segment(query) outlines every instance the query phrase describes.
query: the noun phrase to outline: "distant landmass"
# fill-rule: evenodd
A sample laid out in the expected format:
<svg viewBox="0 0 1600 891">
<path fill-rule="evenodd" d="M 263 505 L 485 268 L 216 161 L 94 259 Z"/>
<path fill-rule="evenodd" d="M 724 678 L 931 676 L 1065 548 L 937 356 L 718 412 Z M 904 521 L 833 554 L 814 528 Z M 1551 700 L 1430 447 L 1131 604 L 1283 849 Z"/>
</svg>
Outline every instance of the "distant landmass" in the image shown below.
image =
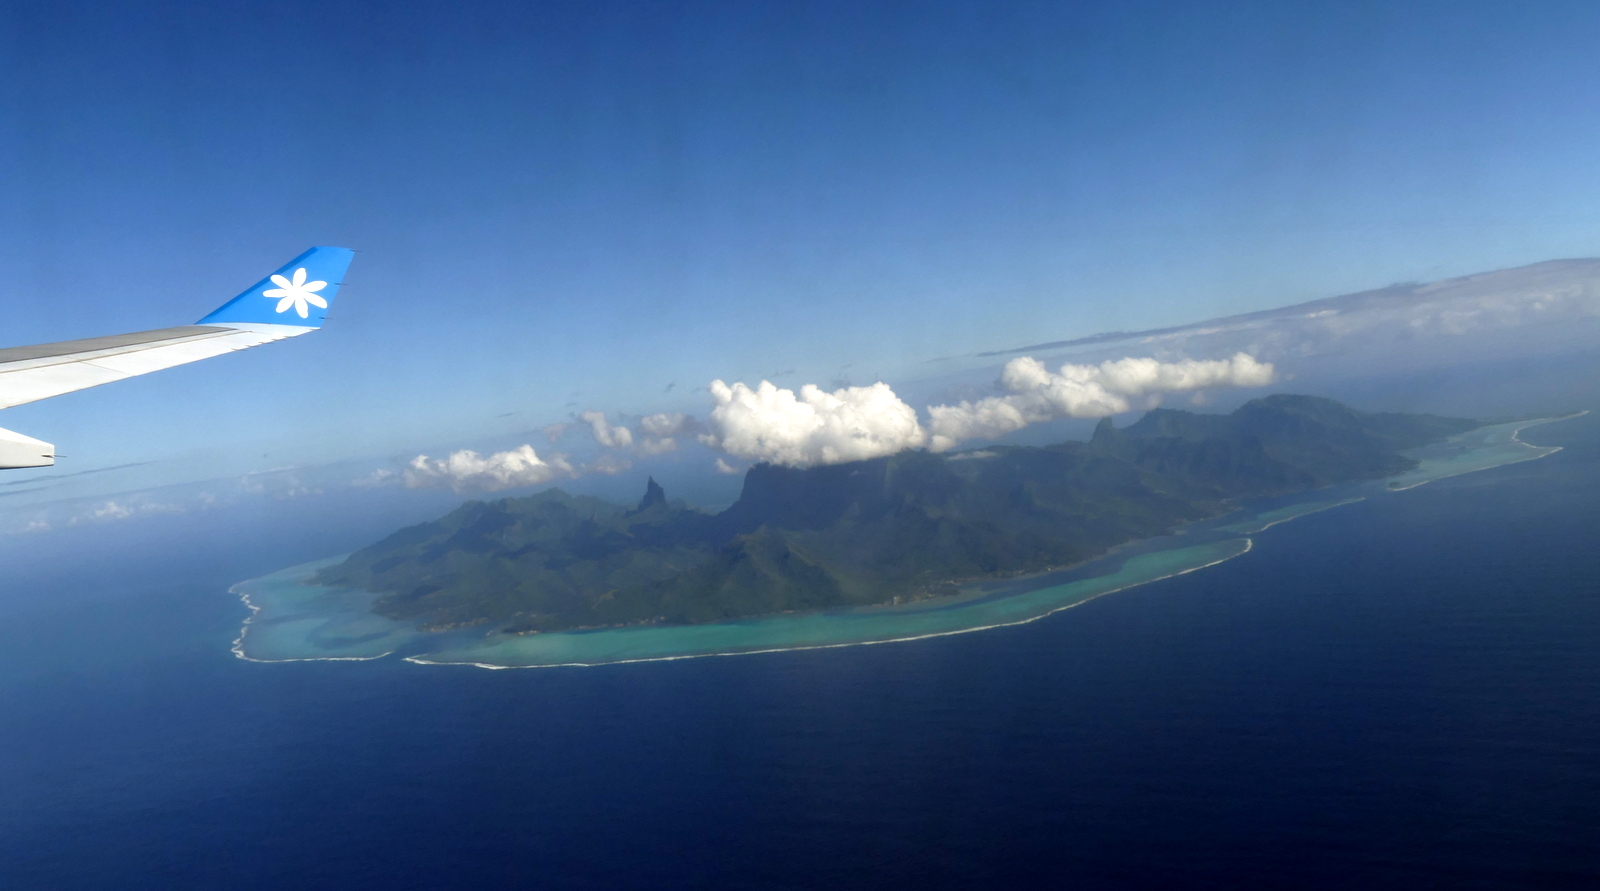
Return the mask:
<svg viewBox="0 0 1600 891">
<path fill-rule="evenodd" d="M 1425 415 L 1364 413 L 1321 397 L 1277 395 L 1251 401 L 1228 416 L 1157 409 L 1120 431 L 1104 419 L 1088 442 L 1068 442 L 1046 447 L 993 447 L 944 455 L 911 450 L 887 458 L 803 469 L 758 464 L 747 472 L 740 500 L 720 514 L 708 514 L 671 499 L 652 478 L 640 503 L 630 508 L 553 489 L 532 497 L 469 502 L 439 520 L 406 528 L 315 574 L 313 584 L 375 591 L 374 611 L 391 618 L 420 620 L 430 630 L 492 622 L 510 634 L 643 624 L 691 624 L 784 612 L 903 602 L 954 593 L 962 584 L 1045 572 L 1083 562 L 1125 542 L 1165 534 L 1185 523 L 1226 513 L 1241 499 L 1282 495 L 1405 472 L 1417 463 L 1400 453 L 1479 426 L 1480 421 Z"/>
</svg>

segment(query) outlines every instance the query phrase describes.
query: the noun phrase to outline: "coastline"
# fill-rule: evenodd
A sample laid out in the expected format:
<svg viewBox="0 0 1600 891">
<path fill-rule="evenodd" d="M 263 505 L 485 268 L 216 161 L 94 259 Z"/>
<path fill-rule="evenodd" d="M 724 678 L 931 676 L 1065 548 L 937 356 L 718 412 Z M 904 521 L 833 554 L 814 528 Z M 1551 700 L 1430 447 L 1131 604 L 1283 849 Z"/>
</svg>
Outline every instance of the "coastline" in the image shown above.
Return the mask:
<svg viewBox="0 0 1600 891">
<path fill-rule="evenodd" d="M 1027 624 L 1107 595 L 1213 566 L 1249 552 L 1254 542 L 1247 538 L 1229 538 L 1203 545 L 1153 552 L 1128 561 L 1117 571 L 1017 593 L 1006 593 L 960 604 L 934 604 L 897 614 L 854 609 L 696 625 L 617 629 L 572 634 L 559 632 L 528 638 L 504 639 L 452 650 L 402 657 L 415 664 L 465 665 L 487 669 L 581 667 L 835 648 L 913 641 Z M 1178 565 L 1148 573 L 1142 571 L 1152 559 L 1179 557 Z M 571 658 L 565 654 L 586 650 L 599 656 Z M 762 638 L 775 639 L 772 643 L 751 643 Z M 1183 556 L 1198 556 L 1194 562 L 1182 561 Z M 716 641 L 719 636 L 731 637 L 732 641 Z M 496 655 L 509 658 L 486 661 Z"/>
<path fill-rule="evenodd" d="M 1583 413 L 1488 425 L 1412 452 L 1420 466 L 1388 478 L 1304 493 L 1299 500 L 1256 511 L 1251 517 L 1224 524 L 1239 511 L 1191 524 L 1175 534 L 1126 543 L 1078 566 L 965 591 L 955 596 L 892 606 L 876 605 L 843 610 L 769 616 L 683 626 L 635 626 L 514 636 L 481 627 L 429 632 L 370 612 L 371 593 L 306 586 L 300 581 L 338 557 L 308 563 L 230 587 L 250 611 L 231 650 L 237 658 L 254 662 L 325 661 L 372 661 L 404 652 L 402 660 L 419 665 L 460 665 L 486 669 L 583 667 L 834 648 L 913 641 L 1027 624 L 1107 595 L 1207 568 L 1251 552 L 1255 535 L 1291 520 L 1450 477 L 1546 457 L 1562 449 L 1535 446 L 1519 439 L 1526 428 L 1587 415 Z"/>
<path fill-rule="evenodd" d="M 395 654 L 400 644 L 422 633 L 409 629 L 407 625 L 386 620 L 370 612 L 371 594 L 309 586 L 302 583 L 319 568 L 342 559 L 341 555 L 291 567 L 228 588 L 250 611 L 230 649 L 237 659 L 258 663 L 316 661 L 371 661 Z"/>
<path fill-rule="evenodd" d="M 1441 446 L 1447 446 L 1456 440 L 1484 435 L 1492 437 L 1498 434 L 1507 436 L 1503 442 L 1486 444 L 1484 451 L 1504 448 L 1507 452 L 1502 460 L 1476 465 L 1463 463 L 1445 472 L 1435 472 L 1413 482 L 1397 485 L 1399 481 L 1414 478 L 1423 468 L 1396 475 L 1386 488 L 1392 492 L 1404 491 L 1431 482 L 1481 470 L 1543 458 L 1561 451 L 1561 447 L 1538 447 L 1520 440 L 1520 433 L 1527 428 L 1586 416 L 1590 411 L 1583 410 L 1567 415 L 1490 425 L 1447 439 Z M 1434 446 L 1417 451 L 1429 451 L 1440 446 Z M 1524 449 L 1532 453 L 1511 451 L 1515 449 Z"/>
<path fill-rule="evenodd" d="M 239 635 L 232 643 L 230 650 L 238 659 L 251 662 L 266 663 L 308 661 L 370 661 L 392 655 L 392 650 L 379 655 L 369 656 L 330 656 L 272 659 L 252 657 L 243 651 L 244 643 L 251 626 L 262 611 L 262 607 L 252 602 L 244 587 L 248 583 L 237 583 L 229 588 L 229 593 L 236 594 L 251 613 L 241 625 Z"/>
<path fill-rule="evenodd" d="M 432 660 L 417 656 L 402 657 L 404 661 L 425 665 L 460 665 L 493 670 L 530 668 L 593 667 L 612 665 L 790 652 L 905 642 L 943 637 L 1028 624 L 1097 599 L 1135 587 L 1183 575 L 1220 564 L 1249 552 L 1253 547 L 1253 540 L 1244 538 L 1242 547 L 1237 552 L 1203 564 L 1183 569 L 1161 576 L 1140 580 L 1104 591 L 1058 606 L 1036 615 L 1012 621 L 907 636 L 855 641 L 768 648 L 646 657 L 595 662 L 576 662 L 533 664 L 505 664 Z"/>
</svg>

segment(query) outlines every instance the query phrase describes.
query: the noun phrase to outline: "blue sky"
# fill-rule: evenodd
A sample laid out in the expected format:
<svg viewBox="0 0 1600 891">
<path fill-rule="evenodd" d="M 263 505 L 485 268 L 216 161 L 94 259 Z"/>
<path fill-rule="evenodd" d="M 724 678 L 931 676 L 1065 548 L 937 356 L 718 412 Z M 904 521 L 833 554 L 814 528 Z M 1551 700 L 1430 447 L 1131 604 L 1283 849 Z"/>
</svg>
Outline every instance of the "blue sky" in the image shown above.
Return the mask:
<svg viewBox="0 0 1600 891">
<path fill-rule="evenodd" d="M 683 4 L 10 4 L 0 16 L 0 264 L 6 286 L 3 346 L 189 323 L 313 243 L 360 250 L 326 330 L 309 337 L 4 412 L 0 425 L 55 442 L 76 468 L 156 460 L 149 473 L 169 480 L 495 439 L 557 421 L 574 411 L 702 411 L 707 381 L 905 381 L 926 373 L 928 359 L 1120 329 L 1174 324 L 1376 286 L 1596 253 L 1600 199 L 1600 9 L 1591 4 Z"/>
</svg>

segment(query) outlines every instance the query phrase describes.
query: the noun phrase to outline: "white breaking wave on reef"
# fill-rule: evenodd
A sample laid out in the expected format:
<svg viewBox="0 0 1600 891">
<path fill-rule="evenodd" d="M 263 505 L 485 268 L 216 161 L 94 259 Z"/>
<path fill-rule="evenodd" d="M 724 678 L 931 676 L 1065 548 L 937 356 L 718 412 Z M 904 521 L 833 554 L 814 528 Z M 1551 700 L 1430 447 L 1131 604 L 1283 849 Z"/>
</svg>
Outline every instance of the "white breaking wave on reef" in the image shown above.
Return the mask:
<svg viewBox="0 0 1600 891">
<path fill-rule="evenodd" d="M 1369 494 L 1331 502 L 1294 505 L 1254 516 L 1254 520 L 1213 528 L 1217 532 L 1233 532 L 1241 536 L 1213 542 L 1218 546 L 1242 541 L 1242 548 L 1216 559 L 1148 578 L 1136 579 L 1024 617 L 1003 621 L 985 622 L 968 627 L 938 629 L 873 639 L 739 648 L 735 645 L 716 651 L 670 653 L 629 657 L 518 664 L 442 658 L 439 653 L 404 656 L 404 661 L 421 665 L 457 665 L 487 669 L 584 667 L 839 648 L 920 640 L 1028 624 L 1104 596 L 1214 566 L 1252 551 L 1255 542 L 1250 536 L 1291 520 L 1366 500 Z M 1584 416 L 1589 412 L 1488 426 L 1448 439 L 1416 469 L 1392 478 L 1384 492 L 1395 493 L 1440 479 L 1546 457 L 1561 451 L 1560 447 L 1538 447 L 1520 440 L 1520 433 L 1529 427 Z M 393 655 L 394 650 L 371 656 L 324 656 L 270 659 L 245 654 L 246 634 L 261 612 L 241 583 L 230 588 L 251 611 L 231 649 L 238 658 L 254 662 L 333 661 L 369 661 Z M 1054 585 L 1001 596 L 992 602 L 1002 602 L 1062 586 Z M 1108 578 L 1102 575 L 1063 584 L 1072 585 Z M 1382 481 L 1362 485 L 1383 487 Z M 1416 482 L 1397 485 L 1415 476 Z M 1107 573 L 1113 577 L 1123 570 Z"/>
<path fill-rule="evenodd" d="M 393 650 L 373 656 L 338 656 L 271 659 L 252 657 L 244 652 L 244 642 L 249 630 L 261 611 L 261 607 L 252 602 L 248 594 L 243 589 L 248 582 L 242 582 L 229 587 L 229 593 L 236 594 L 251 613 L 241 624 L 239 635 L 233 642 L 230 650 L 238 658 L 245 661 L 260 663 L 274 663 L 320 661 L 368 661 L 384 658 L 393 654 Z"/>
<path fill-rule="evenodd" d="M 608 660 L 601 662 L 580 662 L 514 665 L 474 662 L 433 661 L 420 656 L 403 657 L 404 661 L 426 665 L 455 665 L 493 670 L 537 668 L 592 668 L 615 665 L 707 658 L 793 652 L 908 642 L 1029 624 L 1108 595 L 1208 568 L 1243 555 L 1253 549 L 1253 539 L 1243 538 L 1244 547 L 1237 552 L 1210 562 L 1149 579 L 1144 579 L 1083 598 L 1034 616 L 1012 621 L 891 638 L 823 644 L 813 644 L 745 650 Z"/>
<path fill-rule="evenodd" d="M 1537 453 L 1482 466 L 1463 466 L 1451 472 L 1442 472 L 1429 475 L 1408 484 L 1398 485 L 1391 483 L 1389 491 L 1404 491 L 1439 480 L 1513 463 L 1521 463 L 1546 457 L 1562 451 L 1562 447 L 1557 446 L 1545 447 L 1535 446 L 1520 439 L 1520 435 L 1522 431 L 1535 426 L 1578 418 L 1589 414 L 1588 409 L 1571 414 L 1555 417 L 1535 419 L 1524 422 L 1512 422 L 1518 424 L 1510 432 L 1508 444 L 1522 447 Z M 1508 425 L 1494 425 L 1499 428 Z M 1403 474 L 1399 478 L 1403 478 L 1407 475 Z"/>
</svg>

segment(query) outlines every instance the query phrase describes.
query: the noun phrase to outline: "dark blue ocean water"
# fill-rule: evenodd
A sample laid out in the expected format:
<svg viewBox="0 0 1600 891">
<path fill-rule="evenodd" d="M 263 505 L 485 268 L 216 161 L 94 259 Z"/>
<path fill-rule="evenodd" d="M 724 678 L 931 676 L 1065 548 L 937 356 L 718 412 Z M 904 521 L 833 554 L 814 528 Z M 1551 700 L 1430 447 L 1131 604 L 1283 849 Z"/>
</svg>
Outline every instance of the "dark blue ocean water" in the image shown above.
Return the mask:
<svg viewBox="0 0 1600 891">
<path fill-rule="evenodd" d="M 1591 418 L 1530 430 L 1526 439 L 1568 448 L 1543 460 L 1462 477 L 1300 519 L 1258 535 L 1252 553 L 1214 568 L 1114 595 L 1026 626 L 884 646 L 576 669 L 489 671 L 394 662 L 249 664 L 227 652 L 244 612 L 227 585 L 372 538 L 389 520 L 274 507 L 257 513 L 165 518 L 0 543 L 0 887 L 11 888 L 304 888 L 1125 887 L 1597 887 L 1600 877 L 1600 422 Z"/>
</svg>

